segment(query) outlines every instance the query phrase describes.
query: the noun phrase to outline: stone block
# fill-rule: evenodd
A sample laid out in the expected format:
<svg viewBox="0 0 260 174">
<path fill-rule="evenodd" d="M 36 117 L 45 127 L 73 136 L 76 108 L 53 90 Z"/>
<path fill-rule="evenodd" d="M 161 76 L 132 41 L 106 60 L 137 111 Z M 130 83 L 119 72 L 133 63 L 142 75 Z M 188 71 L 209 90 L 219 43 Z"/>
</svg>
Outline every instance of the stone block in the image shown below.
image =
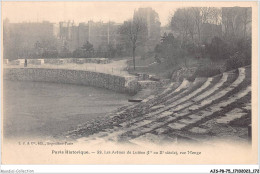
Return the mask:
<svg viewBox="0 0 260 174">
<path fill-rule="evenodd" d="M 194 128 L 190 129 L 190 133 L 191 132 L 199 134 L 203 134 L 208 132 L 208 130 L 198 127 L 192 127 Z"/>
<path fill-rule="evenodd" d="M 191 119 L 187 118 L 188 119 L 183 119 L 179 120 L 179 122 L 187 124 L 187 125 L 195 123 L 199 120 L 201 119 L 195 118 Z"/>
<path fill-rule="evenodd" d="M 175 122 L 177 123 L 174 123 L 168 124 L 169 127 L 173 129 L 179 130 L 185 127 L 187 124 L 183 123 Z"/>
<path fill-rule="evenodd" d="M 164 133 L 168 131 L 170 129 L 168 128 L 164 128 L 166 127 L 163 128 L 159 128 L 154 131 L 159 135 Z"/>
</svg>

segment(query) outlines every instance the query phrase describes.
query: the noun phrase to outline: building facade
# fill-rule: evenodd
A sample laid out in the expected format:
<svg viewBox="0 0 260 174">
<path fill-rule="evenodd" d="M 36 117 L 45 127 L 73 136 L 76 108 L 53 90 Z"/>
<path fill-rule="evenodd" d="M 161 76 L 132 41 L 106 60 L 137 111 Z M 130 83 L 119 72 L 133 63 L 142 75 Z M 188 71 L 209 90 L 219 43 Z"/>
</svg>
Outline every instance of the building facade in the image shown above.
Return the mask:
<svg viewBox="0 0 260 174">
<path fill-rule="evenodd" d="M 38 58 L 42 56 L 45 57 L 72 56 L 73 52 L 76 50 L 82 49 L 83 45 L 88 42 L 93 45 L 94 51 L 104 53 L 109 50 L 113 52 L 118 51 L 125 52 L 121 55 L 130 55 L 131 45 L 122 44 L 125 37 L 119 33 L 119 28 L 123 25 L 120 23 L 116 23 L 111 21 L 107 22 L 98 21 L 100 22 L 89 21 L 76 24 L 74 21 L 63 21 L 56 24 L 44 21 L 45 22 L 35 22 L 11 23 L 5 19 L 3 28 L 4 54 L 5 58 L 10 59 L 37 57 Z M 151 8 L 140 8 L 133 13 L 133 18 L 138 17 L 142 18 L 145 23 L 147 28 L 146 33 L 142 33 L 146 36 L 146 41 L 140 48 L 143 52 L 152 51 L 156 44 L 160 42 L 160 23 L 158 14 Z"/>
<path fill-rule="evenodd" d="M 30 23 L 32 22 L 16 23 L 10 23 L 8 19 L 6 19 L 5 21 L 4 19 L 3 32 L 3 38 L 4 54 L 5 58 L 12 59 L 27 57 L 30 57 L 41 52 L 41 53 L 48 50 L 53 50 L 57 47 L 56 42 L 56 34 L 55 26 L 53 23 L 47 22 L 36 22 Z"/>
<path fill-rule="evenodd" d="M 77 49 L 82 47 L 87 41 L 92 44 L 95 50 L 99 49 L 100 46 L 109 44 L 116 45 L 117 43 L 118 37 L 121 37 L 118 33 L 118 28 L 122 25 L 114 22 L 106 22 L 108 23 L 98 22 L 89 21 L 86 23 L 80 23 L 77 25 L 74 24 L 74 22 L 69 21 L 67 22 L 60 22 L 60 26 L 59 39 L 63 45 L 60 48 L 68 47 L 66 48 L 71 52 Z"/>
<path fill-rule="evenodd" d="M 134 12 L 133 19 L 138 18 L 143 20 L 141 21 L 144 21 L 147 28 L 147 32 L 146 33 L 147 37 L 147 41 L 145 45 L 147 50 L 145 51 L 153 50 L 157 43 L 159 43 L 161 38 L 161 24 L 160 22 L 158 13 L 151 8 L 149 7 L 147 8 L 140 8 Z"/>
</svg>

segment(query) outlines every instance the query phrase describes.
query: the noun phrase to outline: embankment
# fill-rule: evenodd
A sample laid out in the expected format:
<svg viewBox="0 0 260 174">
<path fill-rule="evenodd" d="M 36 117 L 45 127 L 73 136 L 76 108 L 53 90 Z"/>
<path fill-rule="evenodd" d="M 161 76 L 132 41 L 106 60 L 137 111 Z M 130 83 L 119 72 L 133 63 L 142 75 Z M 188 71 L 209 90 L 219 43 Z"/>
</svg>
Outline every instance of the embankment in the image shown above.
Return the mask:
<svg viewBox="0 0 260 174">
<path fill-rule="evenodd" d="M 71 84 L 84 85 L 98 87 L 119 92 L 132 94 L 136 91 L 134 86 L 129 87 L 127 84 L 128 78 L 126 77 L 96 72 L 80 70 L 58 69 L 36 68 L 4 68 L 3 75 L 4 79 L 15 80 L 31 81 L 44 82 L 49 82 L 62 83 Z"/>
</svg>

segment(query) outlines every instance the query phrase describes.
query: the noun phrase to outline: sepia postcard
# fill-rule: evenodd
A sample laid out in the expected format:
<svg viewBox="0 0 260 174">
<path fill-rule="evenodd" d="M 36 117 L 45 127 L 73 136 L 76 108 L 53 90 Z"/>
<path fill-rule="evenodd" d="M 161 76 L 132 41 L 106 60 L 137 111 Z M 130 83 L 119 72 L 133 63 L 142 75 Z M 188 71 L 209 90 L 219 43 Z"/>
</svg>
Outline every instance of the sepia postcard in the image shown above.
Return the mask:
<svg viewBox="0 0 260 174">
<path fill-rule="evenodd" d="M 2 164 L 258 164 L 258 19 L 258 2 L 189 2 L 153 1 L 149 2 L 103 1 L 82 1 L 78 2 L 60 1 L 18 1 L 2 1 L 2 22 L 1 97 L 1 146 Z"/>
</svg>

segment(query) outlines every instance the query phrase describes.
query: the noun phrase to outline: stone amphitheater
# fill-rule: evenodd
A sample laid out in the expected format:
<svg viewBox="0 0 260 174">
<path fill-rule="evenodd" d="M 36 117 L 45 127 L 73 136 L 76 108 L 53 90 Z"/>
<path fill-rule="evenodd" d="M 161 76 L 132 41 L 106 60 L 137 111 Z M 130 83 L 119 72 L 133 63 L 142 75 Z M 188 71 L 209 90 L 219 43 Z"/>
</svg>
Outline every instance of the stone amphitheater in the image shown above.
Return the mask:
<svg viewBox="0 0 260 174">
<path fill-rule="evenodd" d="M 195 142 L 193 143 L 207 143 L 216 140 L 242 141 L 247 142 L 250 140 L 251 128 L 251 66 L 247 66 L 208 78 L 196 78 L 192 83 L 184 79 L 182 82 L 172 82 L 158 92 L 151 95 L 140 103 L 137 103 L 120 108 L 98 122 L 88 122 L 81 125 L 76 129 L 65 134 L 66 137 L 82 141 L 101 143 L 109 141 L 119 143 L 128 143 L 136 145 L 140 145 L 148 142 L 158 144 Z"/>
</svg>

